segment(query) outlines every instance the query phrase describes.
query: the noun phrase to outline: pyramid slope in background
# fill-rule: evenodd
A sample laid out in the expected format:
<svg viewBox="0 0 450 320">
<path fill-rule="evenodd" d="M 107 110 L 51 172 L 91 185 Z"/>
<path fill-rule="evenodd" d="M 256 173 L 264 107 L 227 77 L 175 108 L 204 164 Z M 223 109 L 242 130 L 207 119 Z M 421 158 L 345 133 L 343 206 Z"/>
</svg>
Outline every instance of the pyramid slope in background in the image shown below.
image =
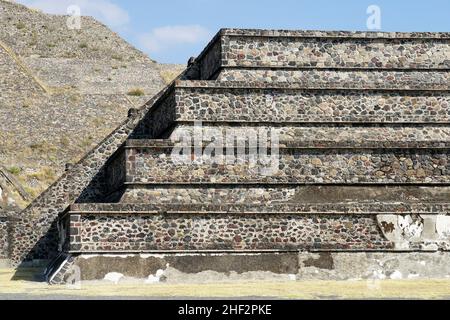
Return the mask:
<svg viewBox="0 0 450 320">
<path fill-rule="evenodd" d="M 112 129 L 126 119 L 128 110 L 141 105 L 147 101 L 167 84 L 167 79 L 182 71 L 185 66 L 160 64 L 133 47 L 104 25 L 89 17 L 82 17 L 81 30 L 71 30 L 66 27 L 67 16 L 46 14 L 13 2 L 0 0 L 0 105 L 0 137 L 1 143 L 0 164 L 14 174 L 31 199 L 35 198 L 64 173 L 66 163 L 73 163 L 110 133 Z M 19 209 L 30 203 L 7 185 L 0 185 L 4 194 L 8 194 L 8 200 L 3 203 L 0 199 L 0 209 L 8 202 Z M 137 93 L 130 94 L 134 89 Z"/>
</svg>

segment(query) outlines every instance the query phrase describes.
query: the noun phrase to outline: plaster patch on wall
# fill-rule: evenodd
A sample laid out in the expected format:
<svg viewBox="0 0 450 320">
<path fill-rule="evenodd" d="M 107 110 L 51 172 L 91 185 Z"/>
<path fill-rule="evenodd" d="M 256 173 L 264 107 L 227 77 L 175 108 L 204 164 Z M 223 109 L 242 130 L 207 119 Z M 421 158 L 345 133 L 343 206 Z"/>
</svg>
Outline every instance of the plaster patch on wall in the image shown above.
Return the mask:
<svg viewBox="0 0 450 320">
<path fill-rule="evenodd" d="M 450 240 L 450 216 L 442 215 L 438 215 L 436 221 L 436 231 L 441 239 L 443 238 L 447 240 Z"/>
<path fill-rule="evenodd" d="M 370 277 L 374 280 L 382 280 L 386 279 L 386 276 L 382 270 L 374 270 L 372 274 L 372 277 Z"/>
<path fill-rule="evenodd" d="M 423 219 L 418 215 L 408 215 L 404 216 L 398 216 L 398 225 L 402 231 L 403 236 L 406 240 L 411 241 L 419 241 L 422 235 L 423 229 Z"/>
<path fill-rule="evenodd" d="M 112 272 L 105 275 L 104 280 L 113 282 L 114 284 L 118 284 L 119 282 L 124 276 L 123 274 L 115 272 Z"/>
<path fill-rule="evenodd" d="M 396 215 L 378 215 L 377 218 L 378 224 L 384 236 L 387 240 L 391 241 L 395 244 L 395 248 L 399 250 L 404 250 L 409 249 L 410 245 L 408 240 L 403 237 L 403 232 L 399 225 L 399 217 Z"/>
<path fill-rule="evenodd" d="M 395 280 L 399 280 L 403 278 L 403 276 L 401 272 L 397 270 L 395 271 L 390 275 L 390 279 Z"/>
</svg>

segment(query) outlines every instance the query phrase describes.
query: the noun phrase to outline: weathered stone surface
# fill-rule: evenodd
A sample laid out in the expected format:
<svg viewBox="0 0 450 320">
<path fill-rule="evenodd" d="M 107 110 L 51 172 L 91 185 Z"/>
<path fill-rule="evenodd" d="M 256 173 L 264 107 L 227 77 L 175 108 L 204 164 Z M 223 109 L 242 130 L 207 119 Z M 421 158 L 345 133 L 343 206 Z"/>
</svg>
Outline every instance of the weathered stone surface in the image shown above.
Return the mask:
<svg viewBox="0 0 450 320">
<path fill-rule="evenodd" d="M 377 89 L 320 89 L 312 88 L 310 84 L 303 86 L 285 85 L 279 84 L 275 85 L 261 84 L 208 82 L 194 81 L 181 81 L 172 89 L 176 100 L 175 103 L 162 103 L 160 108 L 171 115 L 173 121 L 183 122 L 190 121 L 221 122 L 292 123 L 431 123 L 447 123 L 450 117 L 448 91 L 428 91 L 424 90 L 408 91 L 403 89 L 386 91 Z M 321 87 L 326 88 L 327 83 Z"/>
<path fill-rule="evenodd" d="M 198 76 L 204 76 L 205 80 L 218 73 L 225 67 L 266 68 L 303 68 L 320 69 L 327 68 L 350 69 L 366 68 L 373 69 L 448 69 L 450 62 L 450 37 L 448 33 L 387 33 L 353 32 L 293 31 L 277 31 L 222 29 L 197 60 L 199 67 Z"/>
<path fill-rule="evenodd" d="M 385 237 L 386 238 L 394 243 L 397 249 L 410 249 L 410 247 L 416 243 L 422 243 L 422 248 L 425 250 L 435 251 L 438 247 L 447 249 L 450 248 L 450 229 L 447 216 L 435 215 L 422 215 L 415 213 L 408 215 L 389 215 L 385 214 L 377 216 L 378 223 Z"/>
<path fill-rule="evenodd" d="M 50 278 L 52 283 L 66 282 L 74 265 L 86 270 L 85 279 L 103 278 L 113 271 L 126 277 L 149 277 L 148 281 L 188 278 L 197 279 L 204 271 L 223 279 L 233 278 L 233 272 L 249 277 L 266 275 L 287 277 L 350 278 L 372 279 L 375 274 L 390 277 L 430 277 L 416 260 L 423 258 L 437 275 L 442 276 L 447 271 L 449 192 L 449 110 L 448 105 L 449 35 L 445 33 L 347 33 L 222 30 L 197 59 L 191 61 L 188 70 L 171 86 L 140 110 L 130 112 L 128 120 L 25 211 L 13 232 L 13 258 L 16 263 L 26 259 L 54 257 L 59 250 L 64 254 L 55 263 L 63 267 Z M 281 142 L 274 169 L 269 175 L 260 161 L 252 168 L 248 162 L 214 163 L 206 156 L 203 163 L 176 164 L 171 156 L 177 135 L 194 133 L 195 120 L 203 121 L 203 133 L 212 128 L 221 133 L 236 128 L 235 135 L 245 139 L 250 129 L 272 130 L 279 138 L 270 138 L 269 145 Z M 263 255 L 267 251 L 300 253 L 297 260 L 290 254 L 277 256 Z M 196 251 L 206 251 L 205 256 L 193 257 Z M 202 151 L 212 140 L 201 141 Z M 156 256 L 162 252 L 173 252 L 167 256 Z M 237 251 L 248 253 L 236 258 Z M 192 151 L 187 157 L 196 160 Z M 248 153 L 240 160 L 249 160 Z M 446 253 L 427 253 L 440 250 Z"/>
<path fill-rule="evenodd" d="M 337 252 L 333 253 L 299 253 L 299 271 L 298 278 L 305 279 L 338 280 L 367 280 L 369 286 L 374 289 L 380 288 L 377 281 L 387 279 L 433 279 L 446 278 L 450 273 L 448 262 L 450 258 L 450 254 L 446 252 L 425 253 L 427 252 L 414 253 L 410 252 L 406 253 L 402 253 L 398 252 L 394 253 L 369 253 L 354 253 Z"/>
<path fill-rule="evenodd" d="M 23 211 L 12 229 L 11 239 L 13 239 L 11 260 L 16 264 L 29 260 L 38 259 L 51 259 L 58 254 L 58 235 L 56 225 L 58 214 L 63 212 L 73 203 L 78 200 L 84 202 L 91 201 L 105 196 L 104 181 L 105 170 L 104 166 L 107 161 L 123 144 L 157 99 L 158 95 L 142 108 L 137 116 L 127 119 L 86 156 L 70 170 L 65 173 L 60 179 Z"/>
<path fill-rule="evenodd" d="M 121 273 L 126 277 L 138 279 L 144 279 L 157 274 L 158 270 L 163 270 L 174 269 L 184 275 L 195 275 L 204 272 L 211 272 L 225 275 L 229 277 L 233 274 L 245 276 L 247 274 L 253 272 L 280 274 L 296 274 L 298 269 L 298 261 L 297 254 L 293 253 L 280 254 L 274 253 L 265 253 L 261 254 L 218 254 L 214 255 L 190 254 L 144 255 L 119 256 L 97 256 L 83 255 L 77 258 L 75 263 L 81 270 L 82 280 L 90 280 L 103 279 L 106 274 L 110 272 L 112 263 L 115 267 L 115 272 Z M 167 276 L 167 272 L 165 272 L 166 278 L 161 281 L 170 282 L 183 281 L 183 279 L 172 279 Z"/>
<path fill-rule="evenodd" d="M 448 150 L 378 150 L 304 149 L 280 148 L 276 161 L 271 160 L 267 165 L 259 161 L 256 166 L 250 166 L 251 160 L 249 154 L 242 156 L 242 165 L 236 162 L 230 163 L 222 162 L 214 163 L 215 158 L 209 158 L 201 163 L 176 163 L 170 155 L 173 149 L 169 147 L 139 147 L 126 149 L 126 182 L 134 184 L 187 183 L 237 184 L 242 183 L 377 183 L 389 184 L 398 183 L 444 184 L 449 181 L 450 166 Z M 273 169 L 273 175 L 265 175 L 261 173 L 262 168 Z"/>
<path fill-rule="evenodd" d="M 217 80 L 224 82 L 236 81 L 237 82 L 248 82 L 252 83 L 256 82 L 271 83 L 288 83 L 292 85 L 297 85 L 301 84 L 319 88 L 326 84 L 330 87 L 335 88 L 343 88 L 347 87 L 365 89 L 374 87 L 388 89 L 449 89 L 449 76 L 448 71 L 444 70 L 436 71 L 429 71 L 425 70 L 421 71 L 405 71 L 379 70 L 375 69 L 371 70 L 364 70 L 350 69 L 335 71 L 337 70 L 321 70 L 315 69 L 311 70 L 303 69 L 294 70 L 250 69 L 242 69 L 238 67 L 224 68 L 220 73 Z"/>
<path fill-rule="evenodd" d="M 221 123 L 220 125 L 203 123 L 201 129 L 197 129 L 204 138 L 204 142 L 207 146 L 211 142 L 207 138 L 207 132 L 215 132 L 224 137 L 230 132 L 239 137 L 248 137 L 250 132 L 256 128 L 272 132 L 279 137 L 279 147 L 352 148 L 420 148 L 449 147 L 450 127 L 443 125 L 416 125 L 410 126 L 377 124 L 358 126 L 347 124 L 291 124 L 274 127 L 264 125 L 252 126 L 247 123 L 243 123 L 232 125 Z M 180 136 L 184 134 L 193 136 L 194 128 L 188 124 L 178 124 L 172 135 Z M 127 145 L 131 147 L 143 147 L 156 145 L 154 140 L 138 139 L 140 140 L 128 140 Z"/>
<path fill-rule="evenodd" d="M 125 203 L 149 203 L 172 204 L 176 203 L 183 204 L 229 204 L 260 204 L 265 203 L 266 205 L 287 203 L 300 204 L 348 203 L 363 205 L 367 203 L 372 205 L 375 211 L 374 201 L 381 207 L 392 202 L 398 202 L 404 205 L 411 204 L 446 203 L 450 196 L 448 187 L 400 187 L 338 186 L 284 186 L 260 187 L 240 187 L 230 188 L 224 187 L 204 190 L 200 185 L 182 188 L 171 188 L 145 187 L 128 188 L 120 202 Z"/>
<path fill-rule="evenodd" d="M 144 254 L 106 255 L 84 254 L 70 258 L 70 267 L 54 276 L 54 284 L 61 283 L 70 276 L 74 274 L 74 266 L 78 268 L 81 281 L 98 280 L 104 280 L 109 273 L 115 272 L 121 275 L 120 281 L 138 281 L 148 283 L 199 283 L 232 281 L 279 280 L 354 280 L 366 280 L 368 287 L 374 290 L 381 289 L 379 281 L 386 279 L 435 279 L 446 278 L 450 273 L 448 262 L 450 258 L 449 252 L 425 253 L 372 253 L 320 252 L 312 253 L 303 252 L 299 253 L 275 253 L 243 254 L 233 253 L 211 254 Z"/>
<path fill-rule="evenodd" d="M 76 30 L 67 27 L 70 16 L 48 14 L 27 7 L 14 1 L 0 0 L 0 138 L 1 151 L 0 165 L 11 168 L 33 198 L 24 198 L 12 191 L 10 196 L 21 210 L 63 174 L 65 163 L 78 161 L 126 119 L 128 109 L 142 105 L 160 90 L 184 68 L 179 66 L 158 64 L 126 42 L 103 24 L 90 17 L 81 17 L 81 28 Z M 134 96 L 132 91 L 138 89 Z"/>
<path fill-rule="evenodd" d="M 338 200 L 326 198 L 321 201 L 310 200 L 309 197 L 304 200 L 299 197 L 291 202 L 283 199 L 266 203 L 256 202 L 252 203 L 249 201 L 242 203 L 235 203 L 231 202 L 217 203 L 211 200 L 196 204 L 176 201 L 170 202 L 140 203 L 136 204 L 132 203 L 112 203 L 78 204 L 72 205 L 70 212 L 72 216 L 89 213 L 126 215 L 133 214 L 139 215 L 146 214 L 163 214 L 167 213 L 188 214 L 271 214 L 314 214 L 337 215 L 347 215 L 400 214 L 407 212 L 418 214 L 435 214 L 448 211 L 450 204 L 445 200 L 440 202 L 430 198 L 429 202 L 423 201 L 409 201 L 399 196 L 399 199 L 395 201 L 379 201 L 375 198 L 370 200 Z M 60 214 L 60 217 L 66 217 L 67 212 Z M 387 188 L 384 192 L 390 191 Z"/>
<path fill-rule="evenodd" d="M 9 258 L 9 234 L 8 236 L 9 223 L 8 219 L 5 217 L 1 217 L 0 215 L 0 260 Z"/>
<path fill-rule="evenodd" d="M 80 215 L 71 215 L 69 252 L 150 252 L 160 250 L 291 250 L 318 249 L 342 249 L 355 250 L 391 248 L 391 243 L 384 238 L 379 230 L 374 216 L 343 216 L 279 214 L 211 214 L 207 215 L 201 214 L 141 214 L 137 216 L 128 214 L 106 214 L 87 213 Z"/>
</svg>

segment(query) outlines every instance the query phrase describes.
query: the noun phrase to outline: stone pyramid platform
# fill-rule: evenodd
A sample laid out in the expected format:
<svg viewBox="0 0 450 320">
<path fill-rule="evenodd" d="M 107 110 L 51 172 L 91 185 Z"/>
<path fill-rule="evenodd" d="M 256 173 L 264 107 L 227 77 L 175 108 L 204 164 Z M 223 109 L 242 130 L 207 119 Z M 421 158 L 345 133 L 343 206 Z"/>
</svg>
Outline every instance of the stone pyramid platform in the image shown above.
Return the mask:
<svg viewBox="0 0 450 320">
<path fill-rule="evenodd" d="M 183 75 L 140 110 L 130 110 L 129 119 L 25 211 L 22 221 L 16 222 L 11 254 L 15 263 L 36 259 L 53 259 L 46 274 L 51 283 L 66 282 L 78 269 L 83 280 L 102 279 L 107 273 L 118 272 L 127 277 L 167 280 L 256 278 L 319 279 L 442 277 L 450 275 L 450 148 L 450 33 L 391 33 L 276 31 L 223 29 L 188 67 Z M 213 142 L 216 148 L 237 151 L 239 139 L 254 131 L 271 132 L 277 141 L 269 140 L 269 148 L 277 146 L 277 171 L 262 175 L 263 164 L 248 166 L 251 145 L 242 147 L 247 151 L 244 161 L 218 164 L 211 161 L 174 163 L 175 137 L 197 133 L 204 137 L 213 132 L 223 135 L 233 131 L 237 139 Z M 204 138 L 200 146 L 190 139 L 188 159 L 196 159 L 195 150 L 205 151 L 212 142 Z M 35 230 L 25 232 L 31 221 L 35 222 Z"/>
</svg>

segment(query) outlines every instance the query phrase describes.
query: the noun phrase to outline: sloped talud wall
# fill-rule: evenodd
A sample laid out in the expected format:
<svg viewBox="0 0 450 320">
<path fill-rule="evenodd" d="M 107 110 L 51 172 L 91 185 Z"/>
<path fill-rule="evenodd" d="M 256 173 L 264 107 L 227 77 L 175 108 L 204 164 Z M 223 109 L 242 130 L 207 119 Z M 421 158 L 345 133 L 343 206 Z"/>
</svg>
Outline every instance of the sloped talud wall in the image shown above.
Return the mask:
<svg viewBox="0 0 450 320">
<path fill-rule="evenodd" d="M 9 222 L 7 218 L 5 217 L 0 217 L 0 259 L 5 259 L 9 258 L 9 241 L 8 232 Z"/>
</svg>

